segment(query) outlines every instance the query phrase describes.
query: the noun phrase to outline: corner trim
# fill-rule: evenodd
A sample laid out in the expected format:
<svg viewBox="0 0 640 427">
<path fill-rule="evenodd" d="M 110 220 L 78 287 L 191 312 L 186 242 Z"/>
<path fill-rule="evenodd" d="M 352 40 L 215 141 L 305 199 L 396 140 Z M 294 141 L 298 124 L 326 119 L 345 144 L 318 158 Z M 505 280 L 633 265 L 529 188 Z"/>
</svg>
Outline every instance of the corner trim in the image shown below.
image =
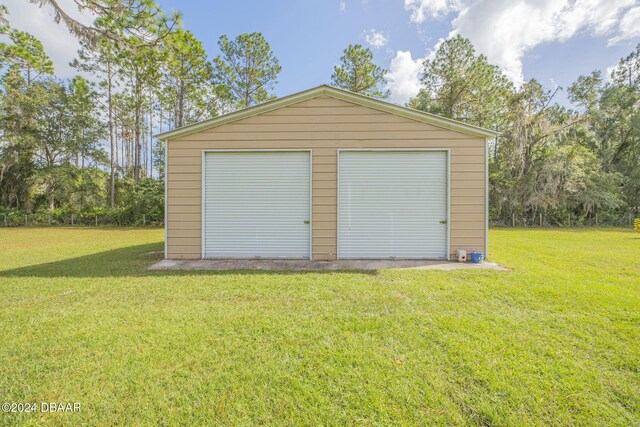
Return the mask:
<svg viewBox="0 0 640 427">
<path fill-rule="evenodd" d="M 484 253 L 485 259 L 489 257 L 488 250 L 488 241 L 489 219 L 489 162 L 489 150 L 488 137 L 485 140 L 485 157 L 484 161 L 485 165 L 485 247 Z"/>
<path fill-rule="evenodd" d="M 162 140 L 164 144 L 164 208 L 164 259 L 168 259 L 168 140 Z"/>
</svg>

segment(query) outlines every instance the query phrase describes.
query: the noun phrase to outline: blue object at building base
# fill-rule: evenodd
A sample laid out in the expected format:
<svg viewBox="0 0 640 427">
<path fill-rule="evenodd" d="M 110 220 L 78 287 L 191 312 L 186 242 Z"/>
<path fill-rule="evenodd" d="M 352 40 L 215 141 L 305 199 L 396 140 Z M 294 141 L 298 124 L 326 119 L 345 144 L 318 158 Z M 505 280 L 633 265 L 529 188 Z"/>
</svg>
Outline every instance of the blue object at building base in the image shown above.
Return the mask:
<svg viewBox="0 0 640 427">
<path fill-rule="evenodd" d="M 480 263 L 482 262 L 484 258 L 484 254 L 481 252 L 475 252 L 475 251 L 470 253 L 470 261 L 473 263 Z"/>
</svg>

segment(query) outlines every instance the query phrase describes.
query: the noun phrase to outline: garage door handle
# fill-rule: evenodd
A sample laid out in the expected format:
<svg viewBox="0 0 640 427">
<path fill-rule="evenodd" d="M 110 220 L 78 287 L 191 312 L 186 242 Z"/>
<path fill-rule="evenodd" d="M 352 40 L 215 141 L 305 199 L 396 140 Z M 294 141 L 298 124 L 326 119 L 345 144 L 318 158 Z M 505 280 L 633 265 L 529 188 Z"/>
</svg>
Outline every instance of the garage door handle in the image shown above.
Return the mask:
<svg viewBox="0 0 640 427">
<path fill-rule="evenodd" d="M 447 220 L 442 220 L 441 219 L 440 224 L 447 224 Z"/>
<path fill-rule="evenodd" d="M 304 220 L 304 224 L 310 224 L 310 220 Z"/>
</svg>

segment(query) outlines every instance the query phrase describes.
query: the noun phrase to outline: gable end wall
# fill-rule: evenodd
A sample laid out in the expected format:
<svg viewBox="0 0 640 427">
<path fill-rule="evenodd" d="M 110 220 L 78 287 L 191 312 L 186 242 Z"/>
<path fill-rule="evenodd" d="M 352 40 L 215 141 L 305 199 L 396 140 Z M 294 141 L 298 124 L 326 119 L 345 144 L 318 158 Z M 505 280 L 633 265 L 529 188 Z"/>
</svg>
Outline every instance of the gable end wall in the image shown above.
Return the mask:
<svg viewBox="0 0 640 427">
<path fill-rule="evenodd" d="M 334 260 L 337 250 L 337 150 L 357 148 L 402 148 L 449 148 L 451 165 L 450 248 L 452 258 L 457 249 L 485 251 L 486 225 L 486 140 L 482 137 L 472 136 L 440 128 L 326 96 L 315 98 L 255 116 L 170 140 L 167 145 L 167 258 L 172 259 L 199 259 L 201 255 L 201 172 L 202 150 L 265 149 L 312 149 L 312 255 L 314 260 Z"/>
</svg>

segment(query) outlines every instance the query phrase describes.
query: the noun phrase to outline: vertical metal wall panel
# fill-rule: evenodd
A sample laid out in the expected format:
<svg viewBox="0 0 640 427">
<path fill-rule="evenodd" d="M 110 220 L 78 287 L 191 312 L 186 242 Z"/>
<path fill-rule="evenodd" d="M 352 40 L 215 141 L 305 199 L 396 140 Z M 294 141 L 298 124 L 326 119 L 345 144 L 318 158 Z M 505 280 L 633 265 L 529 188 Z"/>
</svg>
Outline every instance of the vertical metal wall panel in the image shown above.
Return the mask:
<svg viewBox="0 0 640 427">
<path fill-rule="evenodd" d="M 339 156 L 339 213 L 338 241 L 340 258 L 424 258 L 447 259 L 448 181 L 448 155 L 446 151 L 340 151 Z"/>
<path fill-rule="evenodd" d="M 205 152 L 204 157 L 204 258 L 310 258 L 310 222 L 310 153 L 306 151 L 274 152 Z"/>
</svg>

